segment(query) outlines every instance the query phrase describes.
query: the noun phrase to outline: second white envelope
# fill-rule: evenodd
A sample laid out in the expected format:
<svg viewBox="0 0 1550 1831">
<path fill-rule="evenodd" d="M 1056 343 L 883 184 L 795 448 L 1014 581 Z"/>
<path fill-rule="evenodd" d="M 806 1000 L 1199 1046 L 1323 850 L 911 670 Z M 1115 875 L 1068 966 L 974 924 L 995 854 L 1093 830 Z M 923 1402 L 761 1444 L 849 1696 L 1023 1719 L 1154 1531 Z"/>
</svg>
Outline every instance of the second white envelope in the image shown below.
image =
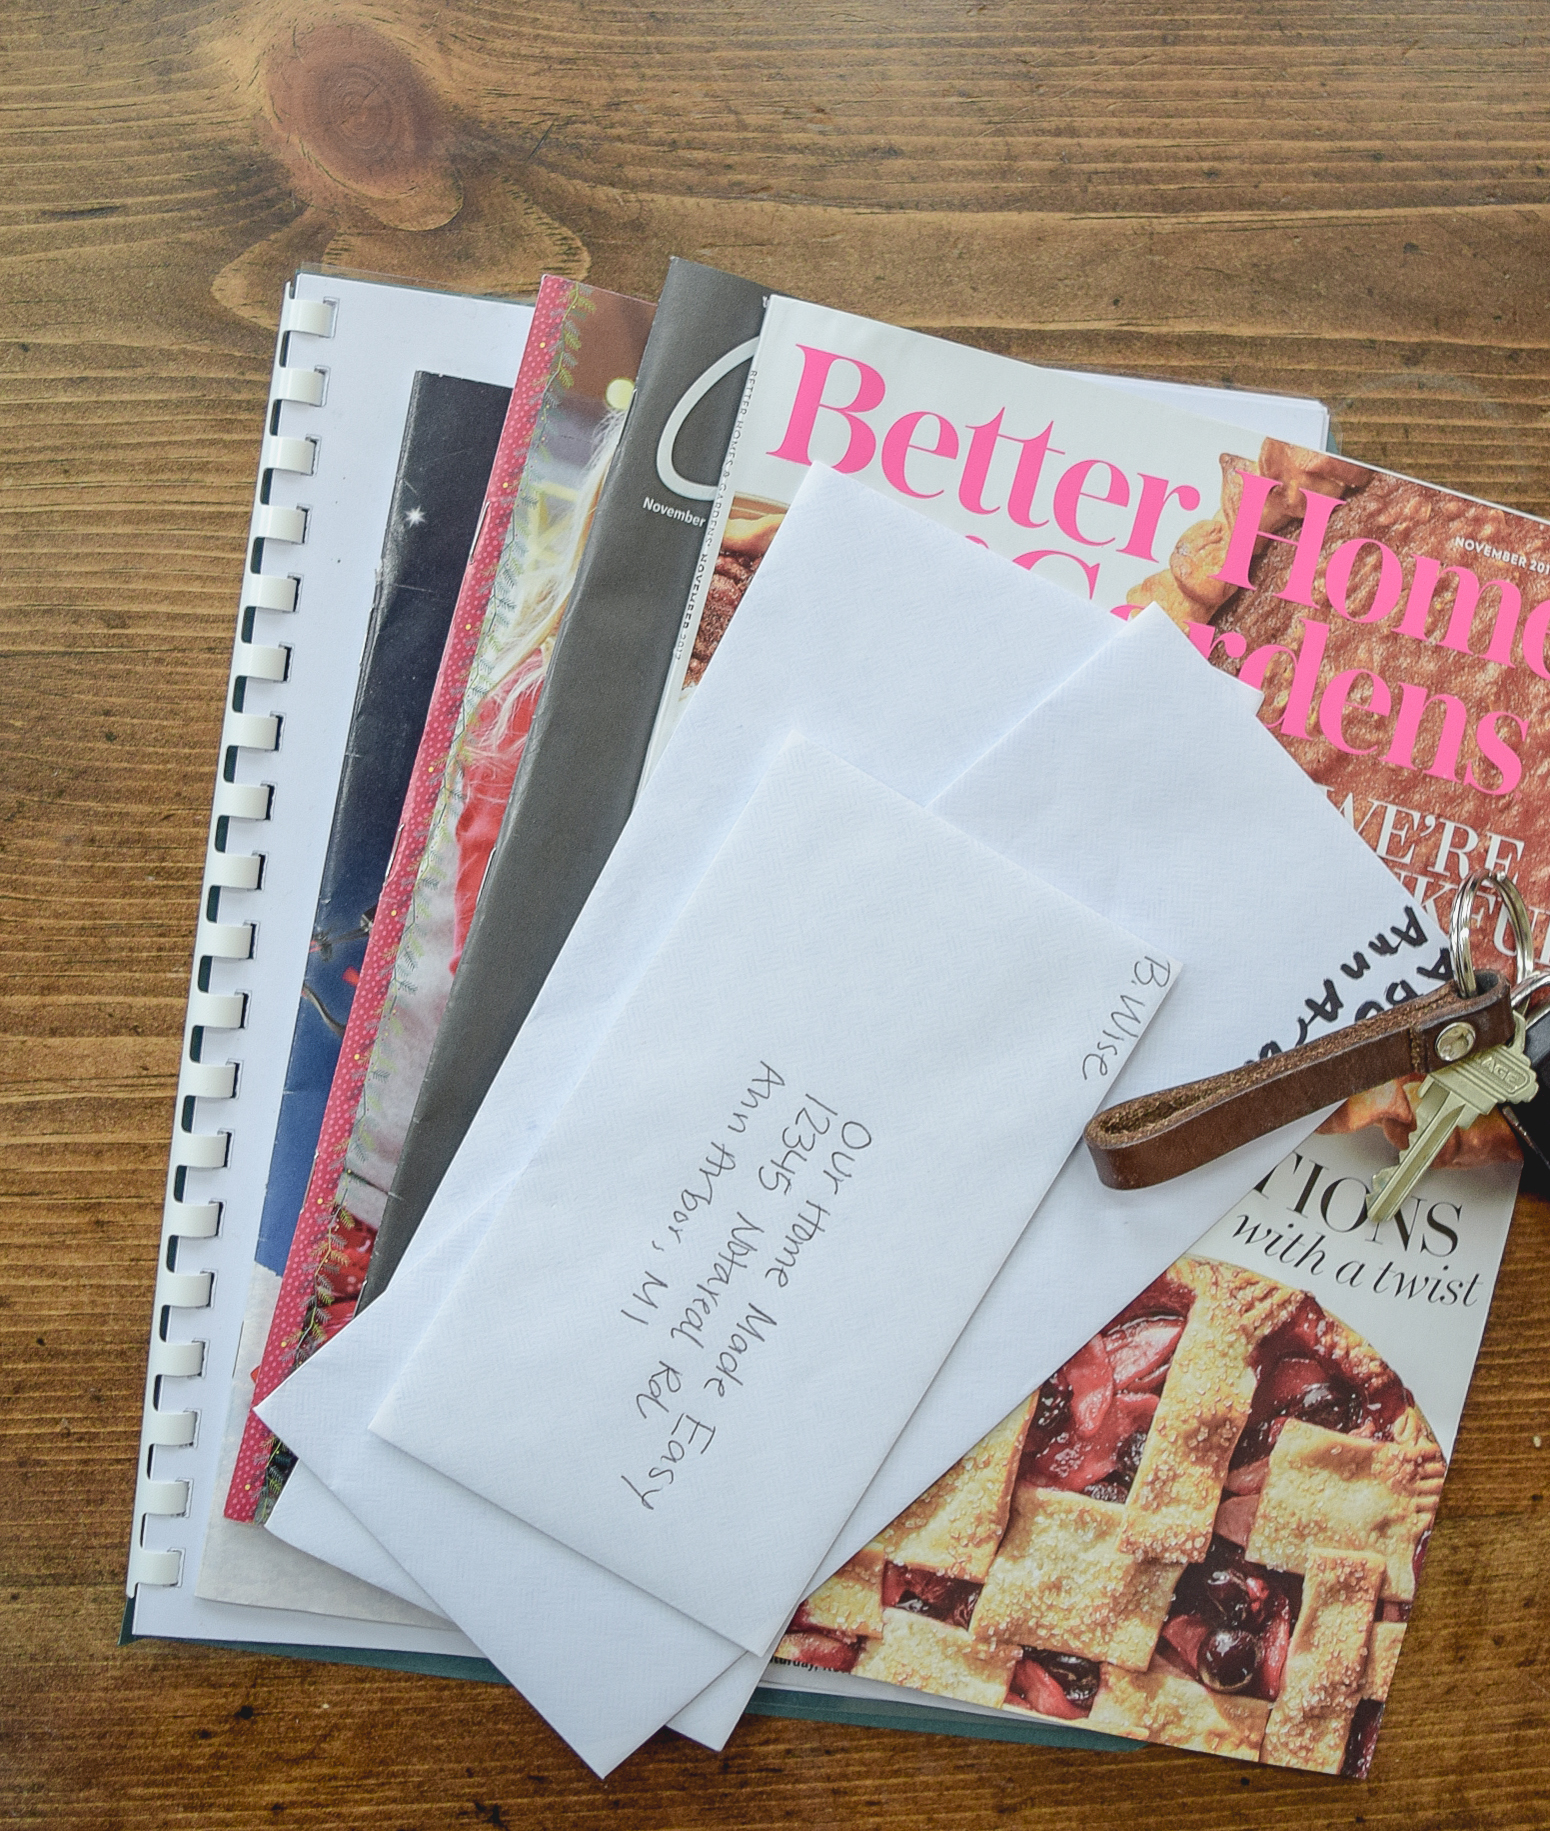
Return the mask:
<svg viewBox="0 0 1550 1831">
<path fill-rule="evenodd" d="M 766 1651 L 1107 1089 L 1092 1065 L 1100 1036 L 1117 1037 L 1121 1060 L 1158 1011 L 1179 965 L 826 751 L 795 738 L 776 760 L 372 1423 L 375 1433 L 750 1651 Z"/>
</svg>

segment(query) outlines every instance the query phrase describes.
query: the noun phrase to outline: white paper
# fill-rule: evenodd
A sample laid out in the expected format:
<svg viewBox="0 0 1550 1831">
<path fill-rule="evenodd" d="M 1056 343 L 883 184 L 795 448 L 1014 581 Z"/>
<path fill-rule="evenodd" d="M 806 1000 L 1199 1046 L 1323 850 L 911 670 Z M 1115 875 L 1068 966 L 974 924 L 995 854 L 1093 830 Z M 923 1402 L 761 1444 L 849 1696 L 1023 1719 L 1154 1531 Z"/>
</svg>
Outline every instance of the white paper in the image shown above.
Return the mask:
<svg viewBox="0 0 1550 1831">
<path fill-rule="evenodd" d="M 601 1772 L 701 1692 L 738 1656 L 735 1647 L 621 1585 L 619 1606 L 600 1621 L 580 1607 L 568 1613 L 563 1560 L 533 1567 L 553 1543 L 512 1519 L 500 1556 L 484 1567 L 448 1555 L 464 1529 L 463 1505 L 510 1518 L 368 1433 L 366 1425 L 464 1259 L 530 1158 L 788 731 L 795 727 L 917 802 L 927 800 L 984 751 L 1071 670 L 1122 629 L 1121 623 L 843 478 L 815 469 L 803 487 L 663 765 L 645 792 L 387 1291 L 305 1364 L 262 1408 L 266 1420 L 571 1744 Z M 633 1665 L 630 1650 L 652 1645 L 656 1609 L 699 1637 L 692 1645 L 665 1634 Z M 609 1672 L 609 1684 L 581 1684 L 577 1671 Z M 627 1612 L 650 1603 L 637 1640 Z"/>
<path fill-rule="evenodd" d="M 1075 371 L 1086 380 L 1142 396 L 1200 417 L 1317 451 L 1327 448 L 1330 415 L 1326 404 L 1314 398 L 1285 396 L 1232 388 L 1220 388 L 1142 377 Z"/>
<path fill-rule="evenodd" d="M 771 767 L 566 1107 L 373 1420 L 374 1432 L 753 1653 L 766 1651 L 1099 1102 L 1113 1049 L 1120 1062 L 1166 1000 L 1179 965 L 820 748 L 794 737 Z M 930 1266 L 930 1277 L 879 1278 L 885 1265 Z"/>
<path fill-rule="evenodd" d="M 777 1641 L 759 1655 L 745 1653 L 699 1694 L 670 1719 L 667 1727 L 715 1751 L 722 1749 L 742 1716 L 749 1699 L 771 1666 Z"/>
<path fill-rule="evenodd" d="M 798 719 L 813 733 L 808 701 L 822 710 L 821 734 L 855 719 L 878 774 L 909 773 L 916 796 L 920 779 L 945 774 L 940 732 L 951 724 L 964 760 L 983 750 L 1015 701 L 1006 670 L 1018 668 L 1025 702 L 1039 699 L 1040 672 L 1019 597 L 1005 591 L 1008 569 L 979 562 L 958 543 L 838 478 L 818 474 L 809 482 L 750 592 L 662 770 L 677 804 L 706 812 L 730 803 L 716 834 L 735 816 L 746 756 L 764 742 L 764 721 L 748 722 L 735 701 L 714 689 L 745 668 L 774 730 Z M 551 981 L 511 1054 L 394 1283 L 376 1305 L 311 1361 L 290 1384 L 313 1382 L 297 1418 L 281 1431 L 307 1457 L 302 1421 L 322 1443 L 341 1432 L 357 1462 L 353 1487 L 345 1493 L 316 1456 L 313 1465 L 449 1613 L 462 1622 L 501 1668 L 516 1676 L 491 1645 L 483 1623 L 512 1616 L 508 1598 L 529 1593 L 507 1558 L 488 1570 L 446 1572 L 445 1544 L 455 1536 L 437 1510 L 458 1488 L 363 1432 L 397 1365 L 393 1353 L 352 1392 L 350 1374 L 362 1326 L 373 1315 L 396 1332 L 399 1356 L 413 1343 L 444 1289 L 440 1271 L 421 1261 L 460 1215 L 468 1217 L 466 1238 L 448 1258 L 454 1265 L 475 1239 L 586 1060 L 588 988 L 633 983 L 636 944 L 631 918 L 662 909 L 664 927 L 681 903 L 665 870 L 654 876 L 651 867 L 688 848 L 697 830 L 692 818 L 679 826 L 631 824 Z M 683 1649 L 674 1646 L 640 1676 L 651 1698 L 629 1691 L 643 1722 L 654 1708 L 684 1710 L 690 1733 L 717 1740 L 705 1699 L 720 1697 L 735 1716 L 737 1685 L 714 1672 L 686 1692 Z M 940 667 L 943 692 L 934 691 L 946 632 L 963 631 L 940 606 L 962 594 L 965 559 L 971 568 L 975 641 L 1004 664 L 980 681 L 981 699 L 951 666 Z M 1134 1232 L 1124 1223 L 1104 1229 L 1099 1250 L 1130 1257 L 1132 1280 L 1143 1282 L 1201 1230 L 1198 1213 L 1168 1242 L 1166 1227 Z M 537 1656 L 539 1692 L 516 1680 L 574 1743 L 610 1730 L 551 1678 L 550 1665 Z M 926 1485 L 979 1431 L 964 1426 L 952 1446 L 915 1484 L 892 1494 L 888 1465 L 864 1505 L 881 1524 Z M 1255 736 L 1240 694 L 1224 694 L 1221 679 L 1186 652 L 1198 693 L 1210 692 L 1216 727 L 1240 723 Z M 1056 1333 L 1023 1376 L 1032 1385 L 1097 1326 L 1079 1322 L 1064 1343 Z M 1059 629 L 1068 639 L 1085 624 L 1088 653 L 1119 627 L 1073 604 Z M 1084 840 L 1088 820 L 1121 818 L 1132 779 L 1146 780 L 1149 758 L 1120 769 L 1120 798 L 1077 819 Z M 1211 777 L 1204 751 L 1181 796 L 1197 800 Z M 1025 1350 L 1021 1316 L 998 1332 L 1013 1359 Z M 837 582 L 857 550 L 867 555 L 867 571 L 847 588 Z M 885 720 L 890 697 L 916 710 L 889 734 Z M 606 1030 L 607 1013 L 593 992 L 590 1036 Z M 900 699 L 905 658 L 911 656 L 917 685 Z M 1235 1166 L 1226 1200 L 1255 1180 Z M 933 750 L 923 768 L 908 747 L 916 737 Z M 1267 1145 L 1270 1163 L 1297 1139 L 1285 1135 Z M 867 686 L 880 672 L 894 675 L 872 701 Z M 998 1296 L 994 1290 L 969 1328 L 972 1337 Z M 1212 724 L 1195 703 L 1183 726 Z M 1140 703 L 1159 697 L 1159 683 L 1148 678 Z M 1350 867 L 1360 873 L 1372 861 L 1363 848 Z M 1288 762 L 1297 790 L 1318 799 Z M 928 1421 L 934 1398 L 929 1393 L 921 1411 Z M 1046 667 L 1044 683 L 1065 671 Z M 1384 878 L 1378 896 L 1395 894 Z M 1218 1198 L 1207 1220 L 1227 1204 Z M 1216 1055 L 1200 1071 L 1222 1065 Z"/>
<path fill-rule="evenodd" d="M 1370 999 L 1381 1009 L 1405 993 L 1426 994 L 1448 977 L 1440 937 L 1365 843 L 1257 720 L 1217 716 L 1200 697 L 1211 673 L 1160 609 L 1150 609 L 932 805 L 938 812 L 1116 921 L 1143 931 L 1190 968 L 1122 1072 L 1113 1076 L 1106 1104 L 1203 1076 L 1351 1022 Z M 1321 1112 L 1172 1181 L 1138 1192 L 1105 1190 L 1085 1149 L 1074 1153 L 943 1367 L 826 1565 L 833 1566 L 867 1541 L 1181 1253 L 1325 1115 Z M 1118 732 L 1118 740 L 1097 746 L 1085 740 L 1095 728 Z"/>
</svg>

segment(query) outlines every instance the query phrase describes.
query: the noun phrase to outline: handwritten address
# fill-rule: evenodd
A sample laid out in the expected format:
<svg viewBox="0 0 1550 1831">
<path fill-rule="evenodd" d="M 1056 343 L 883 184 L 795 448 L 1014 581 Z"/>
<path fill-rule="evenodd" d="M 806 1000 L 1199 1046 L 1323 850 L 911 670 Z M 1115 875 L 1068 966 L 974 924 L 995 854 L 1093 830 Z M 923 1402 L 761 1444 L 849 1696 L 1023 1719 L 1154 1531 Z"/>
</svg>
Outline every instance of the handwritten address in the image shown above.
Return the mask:
<svg viewBox="0 0 1550 1831">
<path fill-rule="evenodd" d="M 640 1467 L 619 1477 L 646 1511 L 655 1512 L 657 1498 L 712 1449 L 716 1435 L 715 1412 L 745 1386 L 779 1328 L 780 1298 L 842 1217 L 843 1196 L 874 1140 L 865 1123 L 807 1092 L 796 1097 L 778 1069 L 763 1060 L 734 1101 L 728 1117 L 665 1208 L 648 1244 L 655 1254 L 618 1307 L 623 1319 L 659 1338 L 628 1403 L 651 1437 Z"/>
</svg>

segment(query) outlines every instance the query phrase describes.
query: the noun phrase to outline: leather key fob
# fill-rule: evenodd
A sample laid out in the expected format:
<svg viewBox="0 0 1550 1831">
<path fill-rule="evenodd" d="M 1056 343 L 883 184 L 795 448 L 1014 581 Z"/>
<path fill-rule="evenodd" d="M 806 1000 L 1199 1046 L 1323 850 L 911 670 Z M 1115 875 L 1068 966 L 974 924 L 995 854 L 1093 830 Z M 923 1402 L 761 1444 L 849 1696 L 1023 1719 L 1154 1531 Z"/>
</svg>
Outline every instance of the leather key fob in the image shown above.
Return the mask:
<svg viewBox="0 0 1550 1831">
<path fill-rule="evenodd" d="M 1140 1189 L 1177 1177 L 1275 1129 L 1409 1071 L 1425 1074 L 1511 1041 L 1516 1031 L 1508 981 L 1493 973 L 1480 972 L 1469 995 L 1451 985 L 1285 1051 L 1200 1080 L 1134 1098 L 1099 1112 L 1083 1132 L 1100 1181 L 1109 1188 Z M 1550 1125 L 1546 1126 L 1547 1170 L 1550 1166 Z"/>
</svg>

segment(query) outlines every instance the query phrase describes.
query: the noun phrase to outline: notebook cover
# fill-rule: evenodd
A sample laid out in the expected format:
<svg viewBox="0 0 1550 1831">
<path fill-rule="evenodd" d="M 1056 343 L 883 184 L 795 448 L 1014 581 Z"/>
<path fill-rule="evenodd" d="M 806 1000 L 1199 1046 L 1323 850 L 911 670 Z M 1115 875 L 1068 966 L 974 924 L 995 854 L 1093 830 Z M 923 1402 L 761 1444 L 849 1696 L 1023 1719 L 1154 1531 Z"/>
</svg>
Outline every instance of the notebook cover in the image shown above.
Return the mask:
<svg viewBox="0 0 1550 1831">
<path fill-rule="evenodd" d="M 201 1581 L 220 1560 L 222 1418 L 227 1412 L 303 981 L 312 958 L 311 940 L 367 638 L 416 372 L 461 374 L 502 401 L 520 361 L 530 307 L 313 272 L 299 274 L 284 302 L 248 541 L 194 956 L 157 1277 L 127 1585 L 138 1632 L 180 1638 L 329 1641 L 344 1646 L 463 1653 L 467 1643 L 446 1628 L 319 1604 L 246 1607 L 201 1593 Z M 435 670 L 435 642 L 421 691 Z"/>
<path fill-rule="evenodd" d="M 254 1399 L 270 1392 L 310 1342 L 314 1346 L 347 1318 L 358 1290 L 370 1236 L 333 1205 L 343 1157 L 357 1114 L 380 1020 L 391 997 L 390 979 L 410 914 L 410 901 L 435 812 L 443 795 L 445 763 L 461 713 L 463 695 L 545 384 L 554 368 L 555 329 L 572 283 L 548 279 L 541 288 L 518 380 L 509 400 L 413 768 L 392 848 L 392 861 L 366 943 L 303 1200 L 297 1208 L 264 1350 L 254 1376 Z M 226 1504 L 227 1517 L 244 1520 L 260 1517 L 284 1480 L 284 1463 L 270 1467 L 276 1445 L 259 1420 L 248 1417 Z M 276 1213 L 272 1232 L 284 1228 Z"/>
</svg>

